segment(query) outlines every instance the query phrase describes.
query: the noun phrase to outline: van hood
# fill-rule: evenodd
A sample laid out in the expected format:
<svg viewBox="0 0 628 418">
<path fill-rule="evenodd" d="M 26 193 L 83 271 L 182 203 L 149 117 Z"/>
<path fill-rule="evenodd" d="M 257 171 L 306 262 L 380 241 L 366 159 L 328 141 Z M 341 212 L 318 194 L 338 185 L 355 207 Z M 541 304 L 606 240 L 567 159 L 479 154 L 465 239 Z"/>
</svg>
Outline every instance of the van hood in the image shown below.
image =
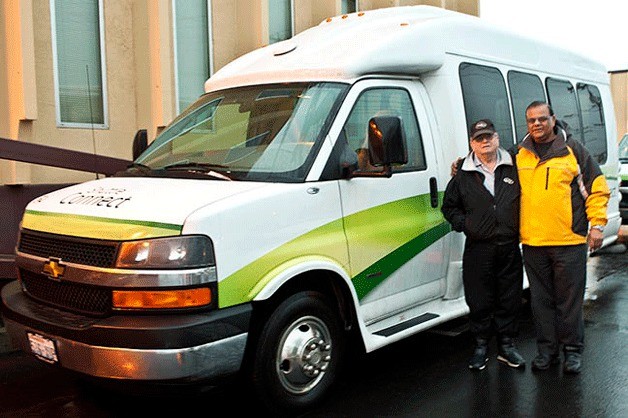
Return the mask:
<svg viewBox="0 0 628 418">
<path fill-rule="evenodd" d="M 215 181 L 209 180 L 120 177 L 96 180 L 64 188 L 44 195 L 31 201 L 26 208 L 22 224 L 23 228 L 46 232 L 94 238 L 111 239 L 136 239 L 180 234 L 186 218 L 195 210 L 233 196 L 266 187 L 265 183 Z"/>
</svg>

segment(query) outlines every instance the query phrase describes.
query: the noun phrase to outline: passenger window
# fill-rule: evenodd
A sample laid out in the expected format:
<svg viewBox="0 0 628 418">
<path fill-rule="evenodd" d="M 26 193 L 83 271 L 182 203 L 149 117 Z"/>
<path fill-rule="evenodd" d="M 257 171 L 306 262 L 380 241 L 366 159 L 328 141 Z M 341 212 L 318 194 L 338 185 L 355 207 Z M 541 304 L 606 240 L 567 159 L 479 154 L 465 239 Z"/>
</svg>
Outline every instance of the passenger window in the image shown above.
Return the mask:
<svg viewBox="0 0 628 418">
<path fill-rule="evenodd" d="M 508 71 L 508 82 L 512 107 L 514 115 L 515 126 L 517 143 L 521 142 L 527 133 L 527 127 L 525 111 L 528 105 L 534 101 L 546 101 L 545 93 L 542 82 L 538 76 L 531 74 L 515 71 Z"/>
<path fill-rule="evenodd" d="M 596 161 L 601 164 L 605 163 L 607 159 L 607 142 L 604 115 L 601 96 L 599 90 L 596 86 L 582 83 L 577 83 L 577 90 L 580 107 L 582 123 L 585 128 L 583 131 L 583 142 L 585 146 Z"/>
<path fill-rule="evenodd" d="M 467 63 L 461 63 L 459 69 L 466 119 L 467 129 L 474 121 L 487 118 L 492 120 L 500 137 L 500 145 L 506 149 L 511 149 L 514 144 L 511 117 L 505 82 L 501 72 L 496 68 Z"/>
<path fill-rule="evenodd" d="M 581 122 L 578 110 L 576 95 L 573 86 L 569 81 L 547 78 L 546 83 L 549 98 L 549 102 L 555 114 L 556 118 L 567 123 L 570 131 L 574 139 L 583 143 Z"/>
<path fill-rule="evenodd" d="M 368 144 L 367 137 L 368 121 L 375 116 L 397 116 L 401 118 L 402 126 L 404 130 L 408 155 L 408 164 L 393 167 L 394 172 L 426 169 L 426 165 L 421 135 L 410 96 L 406 90 L 399 88 L 374 88 L 362 92 L 351 112 L 343 128 L 343 133 L 346 137 L 350 150 L 355 151 L 358 157 L 358 171 L 377 172 L 382 171 L 383 167 L 374 167 L 368 163 Z"/>
</svg>

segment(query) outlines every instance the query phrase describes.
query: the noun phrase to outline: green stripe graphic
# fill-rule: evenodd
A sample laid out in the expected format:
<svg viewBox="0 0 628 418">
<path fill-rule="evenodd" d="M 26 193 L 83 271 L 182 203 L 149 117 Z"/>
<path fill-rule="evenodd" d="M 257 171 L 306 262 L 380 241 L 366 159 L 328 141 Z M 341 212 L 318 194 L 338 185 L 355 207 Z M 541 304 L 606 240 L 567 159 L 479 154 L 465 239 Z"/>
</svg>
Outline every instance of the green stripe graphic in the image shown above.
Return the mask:
<svg viewBox="0 0 628 418">
<path fill-rule="evenodd" d="M 430 208 L 430 195 L 426 194 L 388 203 L 362 211 L 319 227 L 278 247 L 237 271 L 219 283 L 219 306 L 224 307 L 246 302 L 252 300 L 259 292 L 279 274 L 289 268 L 309 260 L 327 260 L 342 267 L 351 277 L 344 226 L 347 225 L 350 236 L 349 240 L 353 248 L 351 265 L 359 270 L 353 273 L 352 279 L 360 300 L 402 266 L 426 248 L 451 231 L 450 225 L 445 221 L 440 211 Z"/>
</svg>

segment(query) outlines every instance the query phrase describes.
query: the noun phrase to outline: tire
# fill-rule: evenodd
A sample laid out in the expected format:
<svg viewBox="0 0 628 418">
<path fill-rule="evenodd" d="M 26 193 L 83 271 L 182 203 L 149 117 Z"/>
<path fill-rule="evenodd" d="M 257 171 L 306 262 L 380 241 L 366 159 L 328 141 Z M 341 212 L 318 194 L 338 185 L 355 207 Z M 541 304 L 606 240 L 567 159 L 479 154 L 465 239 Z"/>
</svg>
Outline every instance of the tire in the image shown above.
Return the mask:
<svg viewBox="0 0 628 418">
<path fill-rule="evenodd" d="M 252 367 L 252 381 L 253 387 L 261 401 L 265 403 L 269 410 L 277 414 L 294 413 L 310 407 L 320 402 L 329 391 L 337 376 L 345 346 L 345 337 L 337 311 L 331 307 L 329 298 L 319 292 L 300 292 L 289 297 L 274 310 L 264 325 L 258 340 Z"/>
</svg>

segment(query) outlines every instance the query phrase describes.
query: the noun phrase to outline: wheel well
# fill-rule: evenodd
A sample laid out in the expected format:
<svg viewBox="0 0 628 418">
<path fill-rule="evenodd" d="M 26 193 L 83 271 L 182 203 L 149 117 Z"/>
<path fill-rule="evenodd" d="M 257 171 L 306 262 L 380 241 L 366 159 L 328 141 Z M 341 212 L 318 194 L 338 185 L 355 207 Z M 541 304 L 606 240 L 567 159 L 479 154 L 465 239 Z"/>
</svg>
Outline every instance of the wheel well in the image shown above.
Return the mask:
<svg viewBox="0 0 628 418">
<path fill-rule="evenodd" d="M 255 317 L 257 311 L 263 314 L 269 315 L 279 304 L 293 294 L 302 291 L 317 291 L 330 297 L 332 300 L 337 302 L 336 306 L 343 321 L 345 329 L 351 329 L 355 321 L 355 314 L 351 294 L 344 281 L 336 274 L 332 272 L 321 270 L 313 270 L 296 276 L 284 284 L 267 300 L 254 302 L 253 311 Z"/>
<path fill-rule="evenodd" d="M 264 323 L 281 302 L 296 293 L 303 291 L 316 291 L 328 296 L 332 301 L 337 303 L 333 307 L 337 308 L 347 334 L 351 342 L 361 341 L 360 337 L 356 338 L 358 330 L 356 326 L 356 315 L 350 290 L 342 278 L 333 272 L 322 270 L 313 270 L 296 276 L 285 283 L 269 298 L 265 300 L 253 302 L 253 310 L 251 322 L 249 329 L 249 336 L 246 350 L 245 359 L 250 358 L 249 353 L 253 352 Z"/>
</svg>

